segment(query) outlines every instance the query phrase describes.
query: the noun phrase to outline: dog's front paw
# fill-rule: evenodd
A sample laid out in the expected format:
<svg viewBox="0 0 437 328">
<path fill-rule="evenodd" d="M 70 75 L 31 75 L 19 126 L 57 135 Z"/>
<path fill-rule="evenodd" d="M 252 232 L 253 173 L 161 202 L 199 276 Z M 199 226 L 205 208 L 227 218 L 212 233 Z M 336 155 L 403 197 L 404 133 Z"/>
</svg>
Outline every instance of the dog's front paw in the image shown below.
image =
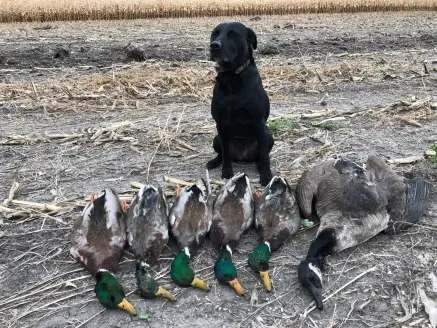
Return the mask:
<svg viewBox="0 0 437 328">
<path fill-rule="evenodd" d="M 221 162 L 220 158 L 216 157 L 215 158 L 210 160 L 210 161 L 207 162 L 207 169 L 210 170 L 217 168 L 220 164 Z"/>
<path fill-rule="evenodd" d="M 268 171 L 260 171 L 260 183 L 262 186 L 266 186 L 271 180 L 272 178 L 272 174 L 270 170 L 266 170 Z"/>
<path fill-rule="evenodd" d="M 222 179 L 229 179 L 234 176 L 233 171 L 232 167 L 223 167 L 222 170 Z"/>
</svg>

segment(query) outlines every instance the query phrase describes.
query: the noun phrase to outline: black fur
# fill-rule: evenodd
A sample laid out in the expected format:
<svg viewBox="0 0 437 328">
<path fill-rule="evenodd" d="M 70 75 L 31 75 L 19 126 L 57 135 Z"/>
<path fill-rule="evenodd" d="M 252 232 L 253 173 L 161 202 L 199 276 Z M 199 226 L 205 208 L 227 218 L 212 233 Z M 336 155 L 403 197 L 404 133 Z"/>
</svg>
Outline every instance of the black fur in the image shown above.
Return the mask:
<svg viewBox="0 0 437 328">
<path fill-rule="evenodd" d="M 253 51 L 257 46 L 257 38 L 254 31 L 240 23 L 233 22 L 218 25 L 213 31 L 211 35 L 210 58 L 219 65 L 218 74 L 216 79 L 211 107 L 211 113 L 216 123 L 218 135 L 214 138 L 213 147 L 217 154 L 215 158 L 209 161 L 207 165 L 209 170 L 218 167 L 223 160 L 222 177 L 227 179 L 233 177 L 232 160 L 239 160 L 251 162 L 258 162 L 258 167 L 260 174 L 260 183 L 264 186 L 268 184 L 272 177 L 269 154 L 274 144 L 274 140 L 268 129 L 266 124 L 270 111 L 269 99 L 263 87 L 261 79 L 253 58 Z M 238 68 L 250 62 L 241 72 L 237 72 Z"/>
</svg>

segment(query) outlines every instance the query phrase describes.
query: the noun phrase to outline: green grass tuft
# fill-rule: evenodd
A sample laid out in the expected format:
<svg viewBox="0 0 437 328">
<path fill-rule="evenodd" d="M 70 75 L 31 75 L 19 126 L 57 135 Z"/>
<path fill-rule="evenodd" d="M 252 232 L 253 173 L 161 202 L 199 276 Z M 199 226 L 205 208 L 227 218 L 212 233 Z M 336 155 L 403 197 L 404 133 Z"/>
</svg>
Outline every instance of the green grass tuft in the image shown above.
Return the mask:
<svg viewBox="0 0 437 328">
<path fill-rule="evenodd" d="M 429 162 L 433 164 L 437 164 L 437 155 L 433 155 L 435 156 L 431 156 L 427 157 L 428 162 Z M 437 153 L 437 144 L 431 144 L 429 148 Z"/>
<path fill-rule="evenodd" d="M 329 121 L 324 123 L 316 124 L 315 126 L 322 129 L 330 131 L 335 131 L 341 129 L 345 128 L 344 127 L 343 125 Z"/>
<path fill-rule="evenodd" d="M 299 123 L 289 118 L 285 117 L 281 117 L 276 119 L 275 119 L 268 122 L 270 132 L 275 136 L 279 135 L 279 134 L 299 127 Z"/>
</svg>

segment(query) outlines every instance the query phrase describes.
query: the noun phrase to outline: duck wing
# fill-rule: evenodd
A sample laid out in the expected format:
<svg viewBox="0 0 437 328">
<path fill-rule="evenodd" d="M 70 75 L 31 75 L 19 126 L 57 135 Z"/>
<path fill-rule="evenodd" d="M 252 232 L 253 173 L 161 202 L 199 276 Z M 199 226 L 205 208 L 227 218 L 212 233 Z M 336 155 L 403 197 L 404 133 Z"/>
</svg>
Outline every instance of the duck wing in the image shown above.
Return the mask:
<svg viewBox="0 0 437 328">
<path fill-rule="evenodd" d="M 237 173 L 235 176 L 228 180 L 214 200 L 213 216 L 210 234 L 210 238 L 215 248 L 220 250 L 220 247 L 230 243 L 235 244 L 238 240 L 243 232 L 247 230 L 253 223 L 254 208 L 253 197 L 248 177 L 243 173 Z"/>
<path fill-rule="evenodd" d="M 76 220 L 73 228 L 72 245 L 69 251 L 75 259 L 83 265 L 92 275 L 96 274 L 98 270 L 102 268 L 114 273 L 116 271 L 121 254 L 126 242 L 126 232 L 125 217 L 117 193 L 111 188 L 106 188 L 101 196 L 97 198 L 94 202 L 87 204 L 82 213 L 81 217 Z"/>
<path fill-rule="evenodd" d="M 127 239 L 131 249 L 137 259 L 142 262 L 146 262 L 149 265 L 153 265 L 156 261 L 167 243 L 169 238 L 168 229 L 168 219 L 167 206 L 162 188 L 146 185 L 135 195 L 127 215 Z"/>
<path fill-rule="evenodd" d="M 272 252 L 280 248 L 287 238 L 299 229 L 300 223 L 299 208 L 298 208 L 294 192 L 285 179 L 278 176 L 274 176 L 263 192 L 261 198 L 256 201 L 255 219 L 256 225 L 260 230 L 261 239 L 260 242 L 265 241 L 269 242 L 270 248 Z"/>
<path fill-rule="evenodd" d="M 172 234 L 176 238 L 179 248 L 189 247 L 190 254 L 194 256 L 197 252 L 197 249 L 203 245 L 209 226 L 210 227 L 207 203 L 207 198 L 196 183 L 191 186 L 183 188 L 170 210 L 169 219 Z"/>
</svg>

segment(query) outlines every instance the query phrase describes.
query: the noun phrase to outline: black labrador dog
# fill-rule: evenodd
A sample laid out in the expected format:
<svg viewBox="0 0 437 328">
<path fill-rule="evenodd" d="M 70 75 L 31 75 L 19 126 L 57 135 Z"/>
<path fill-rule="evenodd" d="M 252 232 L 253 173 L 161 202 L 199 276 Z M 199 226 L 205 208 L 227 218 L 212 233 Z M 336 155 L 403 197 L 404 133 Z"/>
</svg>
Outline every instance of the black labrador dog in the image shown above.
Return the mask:
<svg viewBox="0 0 437 328">
<path fill-rule="evenodd" d="M 221 23 L 212 31 L 210 47 L 210 59 L 216 63 L 217 74 L 211 107 L 211 114 L 216 122 L 217 134 L 213 142 L 213 147 L 218 155 L 207 163 L 207 169 L 215 169 L 223 160 L 222 177 L 226 179 L 233 177 L 232 160 L 237 161 L 258 162 L 258 168 L 260 175 L 260 183 L 264 186 L 268 184 L 272 177 L 269 154 L 274 144 L 273 138 L 266 125 L 270 110 L 269 99 L 263 87 L 261 79 L 253 57 L 253 49 L 257 49 L 257 38 L 255 32 L 251 29 L 238 22 Z"/>
</svg>

